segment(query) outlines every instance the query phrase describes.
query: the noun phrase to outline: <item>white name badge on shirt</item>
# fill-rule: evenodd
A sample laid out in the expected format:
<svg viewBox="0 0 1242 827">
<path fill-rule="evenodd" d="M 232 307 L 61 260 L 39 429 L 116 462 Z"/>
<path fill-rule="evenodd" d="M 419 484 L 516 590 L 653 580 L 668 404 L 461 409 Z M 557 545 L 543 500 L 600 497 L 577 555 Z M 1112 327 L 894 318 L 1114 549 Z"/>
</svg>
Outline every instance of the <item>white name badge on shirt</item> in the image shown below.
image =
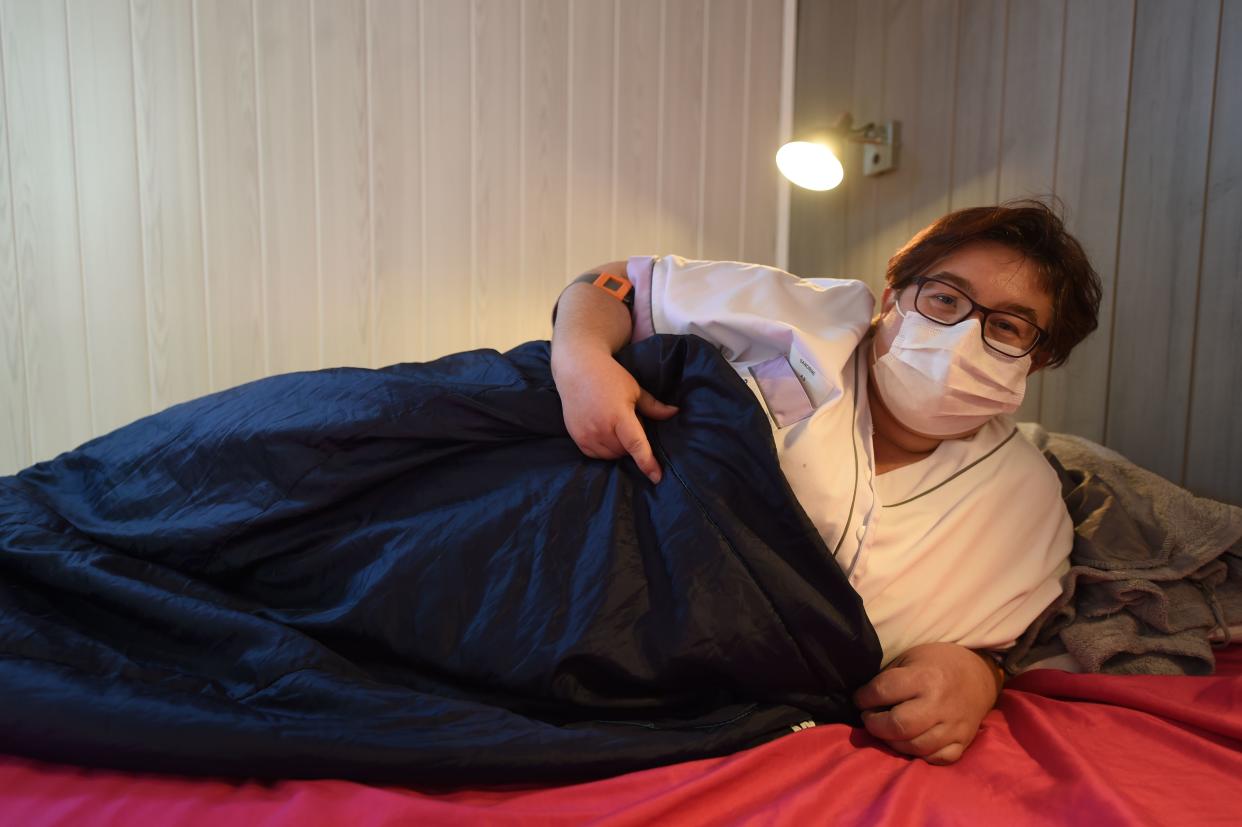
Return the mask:
<svg viewBox="0 0 1242 827">
<path fill-rule="evenodd" d="M 806 419 L 813 413 L 814 406 L 806 390 L 792 368 L 789 359 L 782 355 L 749 366 L 748 370 L 758 389 L 765 408 L 778 428 L 783 428 Z"/>
<path fill-rule="evenodd" d="M 820 371 L 815 365 L 815 361 L 799 350 L 796 339 L 791 343 L 788 362 L 794 373 L 802 384 L 813 406 L 817 408 L 829 398 L 829 388 Z"/>
</svg>

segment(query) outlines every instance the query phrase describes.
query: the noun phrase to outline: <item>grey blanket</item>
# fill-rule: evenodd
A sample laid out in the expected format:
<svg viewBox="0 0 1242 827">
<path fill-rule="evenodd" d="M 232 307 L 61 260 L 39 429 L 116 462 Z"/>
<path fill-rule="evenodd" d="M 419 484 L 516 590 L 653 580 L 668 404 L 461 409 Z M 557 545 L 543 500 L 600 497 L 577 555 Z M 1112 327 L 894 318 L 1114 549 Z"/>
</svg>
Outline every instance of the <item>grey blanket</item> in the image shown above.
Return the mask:
<svg viewBox="0 0 1242 827">
<path fill-rule="evenodd" d="M 1115 452 L 1081 437 L 1047 432 L 1034 422 L 1019 426 L 1057 470 L 1075 530 L 1070 569 L 1062 580 L 1063 593 L 1036 619 L 1005 657 L 1005 669 L 1013 675 L 1043 659 L 1070 653 L 1085 672 L 1211 675 L 1215 665 L 1212 640 L 1230 641 L 1229 626 L 1242 624 L 1242 508 L 1199 497 L 1132 463 Z"/>
</svg>

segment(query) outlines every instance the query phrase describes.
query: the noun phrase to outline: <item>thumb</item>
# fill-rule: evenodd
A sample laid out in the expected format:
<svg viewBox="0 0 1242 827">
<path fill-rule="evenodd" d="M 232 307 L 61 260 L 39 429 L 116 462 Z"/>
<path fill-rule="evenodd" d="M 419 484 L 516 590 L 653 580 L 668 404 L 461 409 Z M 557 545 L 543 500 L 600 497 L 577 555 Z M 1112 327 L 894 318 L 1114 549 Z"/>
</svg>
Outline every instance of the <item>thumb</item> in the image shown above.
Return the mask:
<svg viewBox="0 0 1242 827">
<path fill-rule="evenodd" d="M 668 419 L 677 413 L 679 409 L 675 406 L 668 405 L 658 400 L 646 390 L 640 390 L 640 395 L 636 403 L 636 409 L 643 415 L 651 419 L 662 420 Z"/>
</svg>

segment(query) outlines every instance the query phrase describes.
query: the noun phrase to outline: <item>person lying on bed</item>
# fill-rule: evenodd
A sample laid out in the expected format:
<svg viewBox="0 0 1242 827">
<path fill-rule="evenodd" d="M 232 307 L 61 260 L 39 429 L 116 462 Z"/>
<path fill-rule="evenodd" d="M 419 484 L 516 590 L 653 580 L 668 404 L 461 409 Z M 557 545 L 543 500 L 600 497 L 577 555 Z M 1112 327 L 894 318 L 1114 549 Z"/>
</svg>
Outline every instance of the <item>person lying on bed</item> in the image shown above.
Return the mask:
<svg viewBox="0 0 1242 827">
<path fill-rule="evenodd" d="M 563 291 L 553 315 L 552 368 L 568 432 L 585 455 L 610 460 L 628 455 L 657 485 L 661 475 L 638 415 L 665 420 L 677 411 L 649 395 L 611 356 L 625 344 L 656 333 L 694 334 L 710 341 L 739 373 L 769 415 L 781 466 L 795 494 L 858 594 L 884 648 L 884 669 L 854 695 L 867 730 L 895 749 L 941 765 L 958 760 L 998 697 L 1005 675 L 991 655 L 1010 646 L 1059 592 L 1074 534 L 1056 475 L 1038 450 L 1018 434 L 1013 420 L 1032 372 L 1061 365 L 1096 325 L 1102 285 L 1080 246 L 1053 210 L 1038 201 L 953 211 L 918 233 L 889 260 L 878 316 L 870 290 L 859 280 L 799 277 L 762 265 L 641 255 L 603 265 L 577 278 Z"/>
</svg>

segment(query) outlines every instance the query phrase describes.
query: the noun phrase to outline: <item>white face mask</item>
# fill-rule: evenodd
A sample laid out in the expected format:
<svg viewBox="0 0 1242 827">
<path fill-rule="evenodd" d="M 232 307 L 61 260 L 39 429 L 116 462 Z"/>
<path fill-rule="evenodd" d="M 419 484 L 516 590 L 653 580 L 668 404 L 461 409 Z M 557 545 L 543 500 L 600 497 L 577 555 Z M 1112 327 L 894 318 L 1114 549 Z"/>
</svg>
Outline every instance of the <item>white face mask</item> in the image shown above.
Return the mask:
<svg viewBox="0 0 1242 827">
<path fill-rule="evenodd" d="M 888 352 L 873 363 L 873 376 L 884 405 L 899 423 L 917 433 L 935 437 L 951 436 L 977 428 L 996 415 L 1015 412 L 1023 400 L 1031 359 L 1029 354 L 1020 358 L 1006 357 L 983 344 L 979 320 L 970 319 L 951 326 L 940 325 L 914 312 L 904 313 L 897 305 L 900 328 Z"/>
</svg>

